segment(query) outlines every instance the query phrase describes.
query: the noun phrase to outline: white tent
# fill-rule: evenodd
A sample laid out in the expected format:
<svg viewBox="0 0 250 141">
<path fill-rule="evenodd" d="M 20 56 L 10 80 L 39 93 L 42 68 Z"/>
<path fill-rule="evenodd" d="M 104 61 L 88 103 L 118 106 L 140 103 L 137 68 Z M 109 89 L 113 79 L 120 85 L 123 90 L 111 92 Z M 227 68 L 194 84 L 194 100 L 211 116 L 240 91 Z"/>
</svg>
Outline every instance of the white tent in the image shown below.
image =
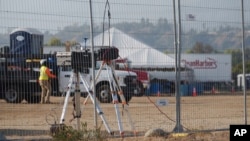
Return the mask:
<svg viewBox="0 0 250 141">
<path fill-rule="evenodd" d="M 126 58 L 132 62 L 131 65 L 132 67 L 137 68 L 139 67 L 144 68 L 174 68 L 175 64 L 175 60 L 172 58 L 159 51 L 152 48 L 147 48 L 149 49 L 142 49 L 127 56 Z"/>
<path fill-rule="evenodd" d="M 134 67 L 141 67 L 146 68 L 148 67 L 153 68 L 151 67 L 160 68 L 173 68 L 175 64 L 175 59 L 171 57 L 170 57 L 163 53 L 139 41 L 135 39 L 115 28 L 111 28 L 110 30 L 105 31 L 105 32 L 94 37 L 94 46 L 114 46 L 118 48 L 119 50 L 119 55 L 123 58 L 127 58 L 130 62 L 131 60 L 131 66 Z M 90 45 L 90 41 L 89 41 L 85 44 Z"/>
<path fill-rule="evenodd" d="M 94 46 L 114 46 L 118 48 L 119 50 L 119 55 L 123 58 L 128 56 L 129 55 L 142 49 L 144 49 L 151 48 L 145 44 L 140 42 L 133 38 L 127 35 L 119 30 L 115 28 L 111 28 L 110 30 L 105 31 L 105 32 L 100 34 L 95 37 L 94 38 Z M 88 40 L 87 44 L 90 45 L 90 40 Z"/>
<path fill-rule="evenodd" d="M 156 78 L 158 79 L 162 79 L 175 80 L 175 71 L 173 71 L 175 66 L 175 59 L 149 46 L 137 40 L 115 28 L 111 28 L 110 30 L 105 31 L 105 32 L 94 37 L 94 45 L 97 49 L 98 46 L 113 46 L 118 48 L 120 57 L 124 59 L 127 59 L 132 63 L 130 64 L 131 68 L 144 68 L 150 74 L 150 78 L 152 79 Z M 193 72 L 188 69 L 184 71 L 181 71 L 181 80 L 192 80 L 193 78 Z M 90 40 L 86 43 L 86 45 L 90 46 Z M 85 42 L 81 44 L 84 46 Z M 183 63 L 181 66 L 184 67 Z"/>
</svg>

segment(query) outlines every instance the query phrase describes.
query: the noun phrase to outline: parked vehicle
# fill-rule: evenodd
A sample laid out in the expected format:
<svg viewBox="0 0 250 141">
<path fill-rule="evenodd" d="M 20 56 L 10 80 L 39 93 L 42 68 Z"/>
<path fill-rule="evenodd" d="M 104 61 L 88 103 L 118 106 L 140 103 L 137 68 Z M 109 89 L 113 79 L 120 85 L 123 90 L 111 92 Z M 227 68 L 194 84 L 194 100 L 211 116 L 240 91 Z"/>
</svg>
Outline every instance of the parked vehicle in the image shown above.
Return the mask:
<svg viewBox="0 0 250 141">
<path fill-rule="evenodd" d="M 40 102 L 41 96 L 40 97 L 41 91 L 39 84 L 37 80 L 39 75 L 39 72 L 32 69 L 27 69 L 24 67 L 13 64 L 7 62 L 8 59 L 2 59 L 5 60 L 0 62 L 1 66 L 0 67 L 0 90 L 1 88 L 0 94 L 0 98 L 4 99 L 9 103 L 19 103 L 24 100 L 25 100 L 30 103 L 36 103 Z"/>
<path fill-rule="evenodd" d="M 53 79 L 51 83 L 52 83 L 53 91 L 52 95 L 57 96 L 62 95 L 66 90 L 67 86 L 69 83 L 69 77 L 72 72 L 71 69 L 71 65 L 69 64 L 61 63 L 67 60 L 70 61 L 71 57 L 70 56 L 71 52 L 59 52 L 56 54 L 30 55 L 18 55 L 24 60 L 18 59 L 17 55 L 12 56 L 8 54 L 5 54 L 2 59 L 1 66 L 1 98 L 5 98 L 7 102 L 14 103 L 19 103 L 24 99 L 31 103 L 36 103 L 40 101 L 40 96 L 41 90 L 38 81 L 40 64 L 39 63 L 40 59 L 47 59 L 49 67 L 53 73 L 57 75 L 57 79 Z M 132 96 L 136 95 L 139 91 L 137 81 L 136 83 L 137 77 L 136 73 L 127 71 L 115 70 L 115 73 L 118 78 L 118 82 L 122 89 L 126 100 L 129 101 L 131 100 Z M 97 97 L 100 102 L 106 103 L 110 103 L 112 100 L 107 74 L 107 70 L 103 69 L 100 74 L 96 82 Z M 89 71 L 82 73 L 83 78 L 90 84 L 92 79 L 91 70 L 87 70 Z M 80 83 L 81 92 L 83 96 L 87 96 L 87 92 L 82 83 Z M 6 62 L 16 60 L 14 64 L 10 66 L 8 62 Z M 74 93 L 74 85 L 72 85 L 71 92 Z M 95 68 L 96 73 L 99 68 Z M 16 62 L 17 60 L 21 60 L 21 62 Z M 68 55 L 68 57 L 65 57 L 66 53 Z M 25 60 L 25 62 L 22 61 Z M 9 69 L 12 68 L 12 70 Z"/>
<path fill-rule="evenodd" d="M 24 99 L 31 103 L 36 103 L 40 101 L 40 96 L 41 90 L 38 81 L 40 64 L 39 63 L 41 59 L 47 59 L 48 64 L 53 74 L 57 75 L 57 79 L 53 79 L 51 80 L 53 91 L 52 95 L 56 96 L 61 95 L 66 92 L 66 89 L 69 83 L 69 79 L 72 72 L 71 64 L 65 64 L 66 61 L 71 62 L 71 52 L 58 52 L 55 54 L 43 54 L 43 34 L 37 30 L 33 29 L 20 28 L 13 30 L 10 35 L 10 46 L 5 46 L 0 49 L 1 53 L 0 60 L 1 65 L 0 68 L 0 83 L 1 93 L 0 98 L 4 98 L 8 102 L 15 103 L 19 103 Z M 130 101 L 133 95 L 137 95 L 140 90 L 138 86 L 136 73 L 129 71 L 115 70 L 115 76 L 117 77 L 118 83 L 122 90 L 126 101 Z M 96 95 L 100 102 L 106 103 L 110 103 L 112 101 L 112 97 L 109 85 L 109 80 L 107 76 L 107 70 L 103 69 L 100 74 L 98 78 L 95 86 L 97 91 Z M 86 80 L 90 84 L 93 78 L 91 74 L 93 68 L 97 73 L 98 69 L 94 65 L 92 68 L 88 68 L 88 70 L 81 73 L 84 80 Z M 80 89 L 83 96 L 86 96 L 87 92 L 82 83 L 80 83 Z M 73 94 L 74 91 L 74 84 L 70 89 Z M 116 50 L 116 54 L 118 57 L 118 49 L 114 49 Z M 11 67 L 14 70 L 10 70 Z"/>
<path fill-rule="evenodd" d="M 72 69 L 70 64 L 71 62 L 71 52 L 57 52 L 56 56 L 57 60 L 59 84 L 59 92 L 61 93 L 65 92 L 65 89 L 70 82 L 69 81 L 70 77 L 72 73 Z M 132 97 L 138 93 L 138 85 L 136 81 L 137 77 L 136 73 L 127 71 L 115 70 L 115 74 L 118 78 L 118 81 L 119 85 L 123 91 L 126 101 L 130 101 Z M 110 103 L 112 100 L 112 96 L 110 90 L 108 74 L 107 70 L 104 68 L 99 72 L 101 72 L 97 80 L 96 81 L 96 95 L 99 101 L 105 103 Z M 89 85 L 91 85 L 91 81 L 93 78 L 91 73 L 93 68 L 91 68 L 81 73 L 82 78 L 87 81 Z M 84 86 L 84 85 L 81 81 L 80 84 L 80 90 L 82 95 L 85 96 L 87 95 L 87 91 Z M 100 60 L 94 68 L 95 70 L 96 75 L 98 71 L 101 61 Z M 74 91 L 75 86 L 73 85 L 72 84 L 71 92 L 73 93 Z M 75 81 L 72 83 L 76 83 Z"/>
<path fill-rule="evenodd" d="M 236 81 L 237 85 L 237 88 L 241 90 L 246 87 L 247 91 L 248 90 L 250 89 L 250 74 L 246 73 L 248 74 L 245 74 L 245 80 L 244 78 L 243 80 L 244 76 L 243 74 L 238 74 L 237 77 L 237 83 Z"/>
<path fill-rule="evenodd" d="M 132 69 L 130 68 L 130 64 L 128 60 L 126 59 L 118 59 L 114 60 L 114 66 L 116 66 L 116 70 L 120 70 L 132 72 L 136 73 L 137 77 L 137 85 L 139 92 L 134 95 L 135 96 L 142 96 L 144 95 L 146 90 L 150 87 L 150 76 L 148 72 L 142 70 L 136 69 Z"/>
</svg>

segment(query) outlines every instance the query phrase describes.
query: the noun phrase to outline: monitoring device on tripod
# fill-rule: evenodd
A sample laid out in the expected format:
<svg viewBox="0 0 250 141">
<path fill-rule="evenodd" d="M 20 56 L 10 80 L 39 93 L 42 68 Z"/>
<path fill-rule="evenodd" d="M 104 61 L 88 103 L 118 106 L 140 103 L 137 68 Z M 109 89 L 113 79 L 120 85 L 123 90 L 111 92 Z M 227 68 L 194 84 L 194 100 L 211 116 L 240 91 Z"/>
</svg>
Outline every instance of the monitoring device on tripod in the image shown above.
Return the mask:
<svg viewBox="0 0 250 141">
<path fill-rule="evenodd" d="M 90 52 L 87 50 L 83 51 L 73 51 L 71 54 L 71 65 L 72 69 L 76 72 L 83 72 L 87 73 L 89 72 L 89 68 L 92 68 L 92 63 L 91 52 Z"/>
<path fill-rule="evenodd" d="M 97 51 L 97 59 L 103 61 L 108 61 L 116 59 L 119 57 L 119 50 L 115 47 L 103 47 Z"/>
<path fill-rule="evenodd" d="M 107 130 L 111 135 L 115 132 L 111 130 L 106 120 L 103 112 L 99 103 L 95 103 L 95 99 L 94 94 L 92 89 L 94 88 L 95 84 L 90 84 L 86 78 L 80 73 L 84 73 L 86 69 L 87 70 L 93 69 L 96 67 L 92 65 L 92 53 L 87 49 L 83 50 L 71 52 L 71 66 L 73 70 L 70 77 L 63 108 L 60 120 L 60 124 L 63 124 L 66 112 L 69 96 L 70 98 L 70 89 L 74 81 L 75 87 L 75 93 L 73 99 L 73 105 L 74 109 L 73 113 L 73 118 L 72 120 L 76 118 L 78 127 L 79 129 L 81 115 L 80 100 L 80 81 L 89 95 L 86 98 L 84 104 L 90 98 L 93 104 L 96 104 L 96 111 L 102 120 L 103 123 Z M 102 61 L 102 64 L 99 69 L 96 73 L 95 80 L 99 80 L 98 79 L 102 71 L 107 73 L 105 77 L 108 80 L 109 84 L 104 84 L 109 90 L 101 90 L 102 93 L 107 93 L 111 95 L 113 102 L 115 110 L 119 130 L 122 137 L 124 133 L 120 111 L 118 104 L 121 102 L 123 107 L 123 111 L 127 114 L 128 121 L 133 131 L 136 131 L 129 112 L 127 108 L 127 102 L 124 96 L 120 85 L 118 80 L 112 63 L 111 62 L 119 57 L 119 50 L 115 47 L 110 47 L 106 46 L 94 51 L 94 62 L 98 61 Z"/>
<path fill-rule="evenodd" d="M 71 55 L 71 63 L 72 69 L 74 69 L 76 71 L 85 72 L 87 69 L 92 68 L 92 63 L 91 52 L 88 52 L 90 51 L 86 49 L 83 51 L 73 51 Z M 96 60 L 101 61 L 108 61 L 116 59 L 119 57 L 119 52 L 118 48 L 114 47 L 102 47 L 94 53 L 94 64 L 96 64 Z"/>
</svg>

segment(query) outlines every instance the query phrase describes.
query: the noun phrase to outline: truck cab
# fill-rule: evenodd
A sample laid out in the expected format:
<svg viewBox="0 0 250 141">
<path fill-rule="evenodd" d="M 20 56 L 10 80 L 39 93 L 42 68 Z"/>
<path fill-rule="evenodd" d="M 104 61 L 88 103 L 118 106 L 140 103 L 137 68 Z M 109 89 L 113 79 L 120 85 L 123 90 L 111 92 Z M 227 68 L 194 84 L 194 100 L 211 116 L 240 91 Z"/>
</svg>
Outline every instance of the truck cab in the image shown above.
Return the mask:
<svg viewBox="0 0 250 141">
<path fill-rule="evenodd" d="M 40 86 L 38 80 L 39 72 L 31 68 L 27 68 L 21 64 L 17 64 L 8 61 L 13 57 L 3 55 L 3 59 L 0 63 L 0 94 L 0 98 L 4 99 L 9 103 L 19 103 L 25 100 L 29 103 L 36 103 L 40 102 L 41 96 L 41 91 Z"/>
<path fill-rule="evenodd" d="M 143 70 L 137 69 L 131 69 L 130 65 L 130 61 L 125 58 L 126 59 L 117 59 L 113 61 L 114 65 L 116 69 L 117 70 L 128 71 L 136 73 L 137 77 L 137 85 L 139 92 L 134 95 L 135 96 L 143 96 L 145 92 L 150 86 L 150 76 L 148 72 Z"/>
</svg>

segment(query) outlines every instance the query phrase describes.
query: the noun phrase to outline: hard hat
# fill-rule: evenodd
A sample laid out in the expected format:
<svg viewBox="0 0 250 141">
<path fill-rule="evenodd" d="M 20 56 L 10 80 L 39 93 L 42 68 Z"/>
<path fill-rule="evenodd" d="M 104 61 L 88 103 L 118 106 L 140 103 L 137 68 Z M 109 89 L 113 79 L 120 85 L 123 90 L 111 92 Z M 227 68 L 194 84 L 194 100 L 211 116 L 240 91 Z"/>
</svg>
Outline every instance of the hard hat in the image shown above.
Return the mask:
<svg viewBox="0 0 250 141">
<path fill-rule="evenodd" d="M 41 59 L 40 62 L 41 65 L 45 65 L 46 59 Z"/>
</svg>

